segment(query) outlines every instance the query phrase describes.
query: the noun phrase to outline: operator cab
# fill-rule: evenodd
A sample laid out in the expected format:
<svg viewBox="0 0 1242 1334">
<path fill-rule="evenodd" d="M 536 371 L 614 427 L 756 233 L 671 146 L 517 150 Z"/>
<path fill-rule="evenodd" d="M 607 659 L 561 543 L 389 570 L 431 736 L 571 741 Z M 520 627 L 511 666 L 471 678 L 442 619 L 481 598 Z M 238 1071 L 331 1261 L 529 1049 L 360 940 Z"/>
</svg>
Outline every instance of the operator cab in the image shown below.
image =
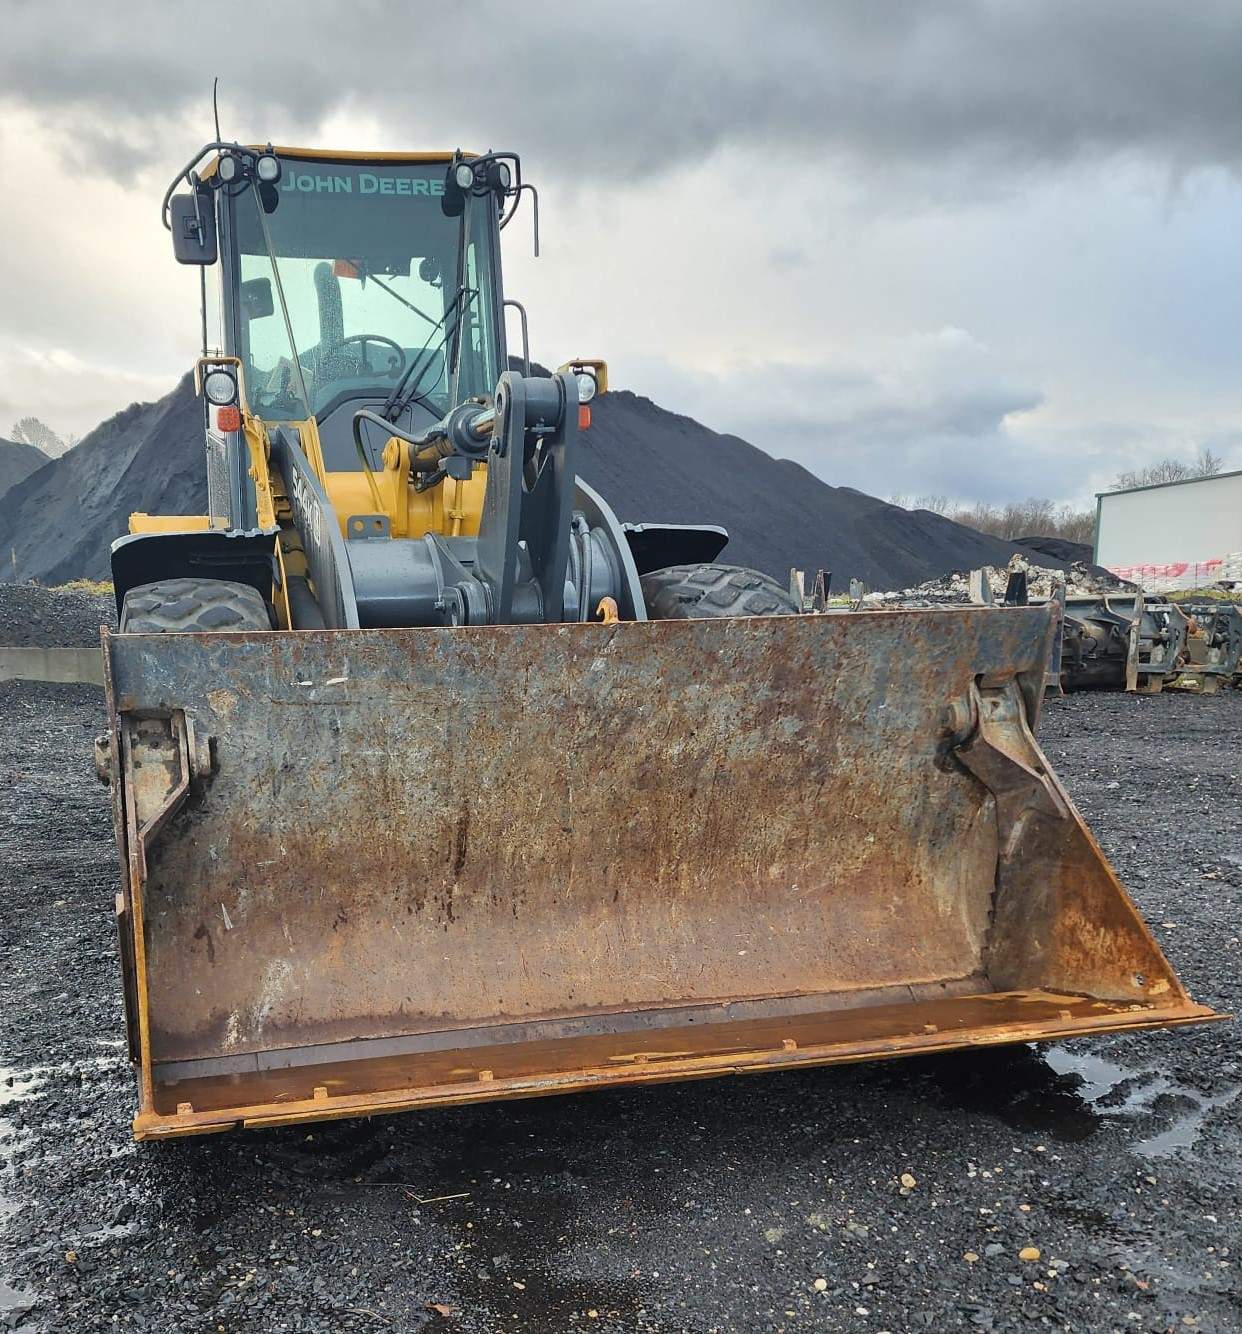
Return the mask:
<svg viewBox="0 0 1242 1334">
<path fill-rule="evenodd" d="M 224 272 L 226 317 L 243 372 L 251 412 L 269 422 L 317 419 L 325 466 L 331 471 L 357 468 L 352 415 L 360 408 L 382 409 L 393 425 L 411 432 L 427 425 L 467 398 L 491 394 L 502 368 L 503 339 L 496 296 L 500 286 L 496 238 L 498 208 L 465 207 L 452 191 L 444 160 L 328 159 L 280 153 L 281 178 L 273 185 L 229 195 L 222 210 L 226 267 L 235 255 L 236 272 Z"/>
</svg>

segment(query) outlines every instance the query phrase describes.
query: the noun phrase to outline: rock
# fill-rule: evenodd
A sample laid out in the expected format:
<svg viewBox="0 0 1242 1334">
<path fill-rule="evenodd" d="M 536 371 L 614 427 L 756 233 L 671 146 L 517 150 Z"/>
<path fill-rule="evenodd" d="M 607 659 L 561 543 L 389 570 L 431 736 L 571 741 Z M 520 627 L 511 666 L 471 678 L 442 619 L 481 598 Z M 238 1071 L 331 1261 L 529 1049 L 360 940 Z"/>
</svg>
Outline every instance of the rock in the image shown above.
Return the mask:
<svg viewBox="0 0 1242 1334">
<path fill-rule="evenodd" d="M 980 1257 L 976 1252 L 968 1250 L 964 1254 L 963 1258 L 967 1264 L 973 1264 L 979 1261 Z"/>
<path fill-rule="evenodd" d="M 902 1187 L 908 1190 L 914 1189 L 917 1184 L 916 1178 L 911 1174 L 907 1172 L 900 1175 L 900 1183 Z"/>
<path fill-rule="evenodd" d="M 1025 1246 L 1018 1253 L 1018 1258 L 1024 1262 L 1037 1262 L 1041 1257 L 1041 1252 L 1037 1247 L 1031 1246 Z"/>
<path fill-rule="evenodd" d="M 813 1289 L 817 1292 L 823 1292 L 827 1290 L 828 1284 L 826 1279 L 822 1277 L 817 1277 L 813 1283 Z"/>
</svg>

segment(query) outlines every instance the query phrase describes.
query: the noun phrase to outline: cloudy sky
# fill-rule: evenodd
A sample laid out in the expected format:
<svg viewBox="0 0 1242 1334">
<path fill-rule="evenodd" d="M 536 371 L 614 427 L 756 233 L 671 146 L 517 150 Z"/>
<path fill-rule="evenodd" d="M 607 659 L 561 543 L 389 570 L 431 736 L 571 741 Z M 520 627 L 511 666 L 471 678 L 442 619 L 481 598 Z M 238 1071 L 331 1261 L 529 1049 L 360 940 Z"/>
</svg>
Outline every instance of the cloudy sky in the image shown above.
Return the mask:
<svg viewBox="0 0 1242 1334">
<path fill-rule="evenodd" d="M 112 3 L 88 23 L 83 5 L 0 0 L 0 434 L 26 412 L 78 434 L 130 401 L 164 393 L 197 351 L 197 275 L 174 265 L 156 206 L 169 177 L 210 133 L 210 75 L 219 73 L 225 138 L 359 148 L 516 148 L 541 192 L 543 259 L 531 258 L 527 229 L 505 231 L 508 290 L 529 306 L 535 355 L 552 363 L 577 354 L 607 356 L 616 383 L 806 465 L 827 480 L 884 495 L 934 493 L 996 502 L 1033 494 L 1080 502 L 1126 468 L 1209 445 L 1242 469 L 1242 3 L 1111 0 L 840 3 L 754 0 L 550 4 L 470 2 Z"/>
</svg>

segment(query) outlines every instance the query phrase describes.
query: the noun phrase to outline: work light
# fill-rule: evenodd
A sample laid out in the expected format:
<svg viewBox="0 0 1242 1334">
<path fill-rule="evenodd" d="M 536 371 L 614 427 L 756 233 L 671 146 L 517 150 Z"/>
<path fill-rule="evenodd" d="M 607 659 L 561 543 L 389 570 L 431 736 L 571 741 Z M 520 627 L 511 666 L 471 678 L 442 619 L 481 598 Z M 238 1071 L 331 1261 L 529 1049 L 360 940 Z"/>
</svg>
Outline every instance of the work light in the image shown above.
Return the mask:
<svg viewBox="0 0 1242 1334">
<path fill-rule="evenodd" d="M 236 155 L 225 153 L 220 156 L 217 166 L 217 178 L 222 185 L 229 186 L 241 180 L 244 173 L 243 164 Z"/>
<path fill-rule="evenodd" d="M 263 184 L 274 185 L 280 180 L 282 170 L 280 161 L 274 153 L 264 152 L 257 157 L 255 164 L 255 175 L 258 181 Z"/>
<path fill-rule="evenodd" d="M 237 397 L 237 383 L 234 377 L 228 370 L 217 368 L 207 373 L 203 380 L 203 391 L 209 402 L 216 406 L 223 406 L 233 403 Z"/>
</svg>

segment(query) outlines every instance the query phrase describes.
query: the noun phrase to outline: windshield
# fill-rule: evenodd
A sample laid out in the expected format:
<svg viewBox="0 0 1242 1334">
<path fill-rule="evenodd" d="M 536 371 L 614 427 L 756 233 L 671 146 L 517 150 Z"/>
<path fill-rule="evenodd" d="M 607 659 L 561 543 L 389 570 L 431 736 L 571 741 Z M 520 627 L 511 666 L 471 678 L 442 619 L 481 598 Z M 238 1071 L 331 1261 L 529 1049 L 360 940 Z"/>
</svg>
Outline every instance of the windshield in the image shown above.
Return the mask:
<svg viewBox="0 0 1242 1334">
<path fill-rule="evenodd" d="M 312 413 L 320 417 L 345 398 L 388 398 L 402 381 L 401 399 L 422 402 L 435 417 L 470 395 L 493 392 L 498 374 L 488 201 L 474 200 L 465 219 L 444 215 L 444 163 L 345 164 L 284 160 L 282 180 L 268 195 L 275 207 L 261 214 L 258 190 L 247 189 L 233 201 L 239 261 L 238 332 L 251 410 L 270 421 L 305 416 L 302 385 Z M 281 306 L 282 288 L 296 351 L 296 362 Z M 264 235 L 264 221 L 279 274 L 278 289 Z M 461 250 L 463 229 L 468 231 L 463 265 Z"/>
</svg>

